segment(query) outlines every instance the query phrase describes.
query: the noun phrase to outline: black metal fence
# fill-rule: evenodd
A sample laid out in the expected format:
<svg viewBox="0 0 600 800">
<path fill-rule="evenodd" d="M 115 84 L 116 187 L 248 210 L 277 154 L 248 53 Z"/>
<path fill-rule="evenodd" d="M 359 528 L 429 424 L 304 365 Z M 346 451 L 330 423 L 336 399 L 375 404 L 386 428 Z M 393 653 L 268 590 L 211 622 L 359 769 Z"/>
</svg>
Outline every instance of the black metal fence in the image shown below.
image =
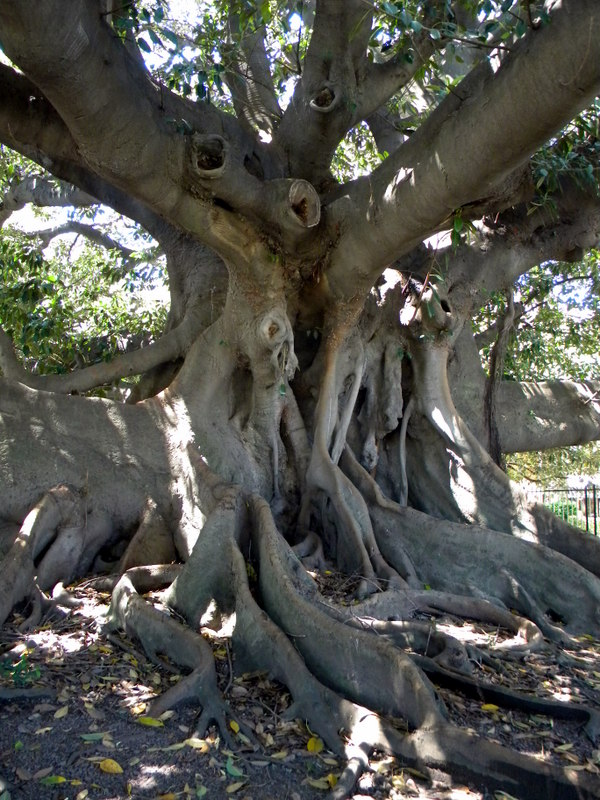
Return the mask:
<svg viewBox="0 0 600 800">
<path fill-rule="evenodd" d="M 591 484 L 581 489 L 555 489 L 531 490 L 528 495 L 550 509 L 561 518 L 571 524 L 594 535 L 598 535 L 600 531 L 600 487 Z"/>
</svg>

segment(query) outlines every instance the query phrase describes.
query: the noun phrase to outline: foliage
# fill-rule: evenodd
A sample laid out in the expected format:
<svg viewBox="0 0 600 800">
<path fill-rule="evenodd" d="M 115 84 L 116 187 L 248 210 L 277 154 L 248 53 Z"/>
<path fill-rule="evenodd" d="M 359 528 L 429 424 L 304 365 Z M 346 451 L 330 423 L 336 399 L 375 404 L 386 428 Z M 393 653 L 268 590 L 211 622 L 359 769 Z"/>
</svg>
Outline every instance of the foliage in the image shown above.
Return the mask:
<svg viewBox="0 0 600 800">
<path fill-rule="evenodd" d="M 600 153 L 600 102 L 597 98 L 592 105 L 568 124 L 558 137 L 538 151 L 532 159 L 533 174 L 538 197 L 532 206 L 532 210 L 539 205 L 552 204 L 552 194 L 560 190 L 561 181 L 567 178 L 574 181 L 583 188 L 597 193 L 599 176 L 598 157 Z"/>
<path fill-rule="evenodd" d="M 0 660 L 0 680 L 9 680 L 17 687 L 22 687 L 40 678 L 41 672 L 39 666 L 31 664 L 29 660 L 27 651 L 24 651 L 16 662 L 8 658 L 4 658 Z"/>
<path fill-rule="evenodd" d="M 600 285 L 599 261 L 600 255 L 596 250 L 589 252 L 577 265 L 550 262 L 539 266 L 520 278 L 517 284 L 517 300 L 523 303 L 524 311 L 506 363 L 505 377 L 512 380 L 585 379 L 600 374 L 600 357 L 597 346 L 600 329 L 600 298 L 598 292 Z"/>
<path fill-rule="evenodd" d="M 39 373 L 62 372 L 103 360 L 108 360 L 134 340 L 138 344 L 159 335 L 167 318 L 163 303 L 141 299 L 136 291 L 144 288 L 144 280 L 122 270 L 121 257 L 115 252 L 103 251 L 86 243 L 75 255 L 66 244 L 59 245 L 53 256 L 46 258 L 33 239 L 15 230 L 4 229 L 0 238 L 0 324 L 13 339 L 19 356 L 29 368 Z"/>
<path fill-rule="evenodd" d="M 534 452 L 514 453 L 507 456 L 506 465 L 508 475 L 517 482 L 524 481 L 542 486 L 554 486 L 561 487 L 566 485 L 568 479 L 577 476 L 587 479 L 596 476 L 600 471 L 600 446 L 598 442 L 591 442 L 584 445 L 551 449 L 547 451 Z"/>
<path fill-rule="evenodd" d="M 515 322 L 504 365 L 503 379 L 516 381 L 583 380 L 596 378 L 600 373 L 600 354 L 597 349 L 600 338 L 600 254 L 593 249 L 577 264 L 549 262 L 538 266 L 519 278 L 515 286 L 515 301 L 523 306 Z M 563 483 L 569 475 L 592 475 L 600 472 L 600 449 L 595 442 L 579 447 L 562 448 L 541 453 L 510 454 L 507 466 L 509 474 L 517 480 L 525 479 L 548 484 Z M 474 324 L 483 331 L 504 313 L 505 297 L 496 293 L 482 309 Z M 482 349 L 483 364 L 487 366 L 490 353 L 490 344 Z"/>
</svg>

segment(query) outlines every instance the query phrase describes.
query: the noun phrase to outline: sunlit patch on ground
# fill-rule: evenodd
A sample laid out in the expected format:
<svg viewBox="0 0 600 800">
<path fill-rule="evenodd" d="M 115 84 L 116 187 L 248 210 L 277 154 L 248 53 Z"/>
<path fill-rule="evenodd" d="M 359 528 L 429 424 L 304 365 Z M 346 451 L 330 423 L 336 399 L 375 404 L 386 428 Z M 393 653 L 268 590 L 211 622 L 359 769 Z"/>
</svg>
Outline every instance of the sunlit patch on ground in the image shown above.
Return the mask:
<svg viewBox="0 0 600 800">
<path fill-rule="evenodd" d="M 71 591 L 82 603 L 73 616 L 60 618 L 28 633 L 19 633 L 13 624 L 0 631 L 0 658 L 24 663 L 20 680 L 24 688 L 49 688 L 53 696 L 3 702 L 0 732 L 0 763 L 10 764 L 0 778 L 8 778 L 18 789 L 13 798 L 39 800 L 42 781 L 66 779 L 75 798 L 85 787 L 108 799 L 130 795 L 142 798 L 171 793 L 193 798 L 206 787 L 206 797 L 228 796 L 226 788 L 241 784 L 232 794 L 242 800 L 270 800 L 281 795 L 293 800 L 322 797 L 344 768 L 341 760 L 313 742 L 314 734 L 301 722 L 284 718 L 291 701 L 288 691 L 262 673 L 234 675 L 235 658 L 228 637 L 212 633 L 209 638 L 216 663 L 219 686 L 230 706 L 232 731 L 242 722 L 261 747 L 257 750 L 236 731 L 236 751 L 227 749 L 214 728 L 203 739 L 193 736 L 199 709 L 190 705 L 163 713 L 157 726 L 144 723 L 151 700 L 181 678 L 177 669 L 165 658 L 163 664 L 154 664 L 125 637 L 112 634 L 108 639 L 97 624 L 106 610 L 105 595 L 98 596 L 90 588 L 80 587 Z M 453 720 L 462 727 L 472 729 L 488 739 L 508 744 L 537 758 L 600 776 L 600 751 L 582 738 L 576 724 L 512 711 L 439 688 Z M 503 659 L 501 665 L 474 664 L 477 677 L 539 696 L 600 707 L 600 643 L 589 637 L 581 637 L 577 651 L 535 653 L 523 659 Z M 423 800 L 483 800 L 483 794 L 441 780 L 437 782 L 385 754 L 375 754 L 356 788 L 354 800 L 396 800 L 413 797 Z M 441 616 L 435 620 L 435 627 L 467 645 L 476 645 L 496 660 L 495 647 L 511 636 L 495 627 Z M 351 606 L 357 581 L 337 581 L 335 571 L 314 575 L 322 591 Z M 0 676 L 0 689 L 15 685 L 7 667 Z M 123 773 L 104 772 L 98 764 L 116 762 Z"/>
</svg>

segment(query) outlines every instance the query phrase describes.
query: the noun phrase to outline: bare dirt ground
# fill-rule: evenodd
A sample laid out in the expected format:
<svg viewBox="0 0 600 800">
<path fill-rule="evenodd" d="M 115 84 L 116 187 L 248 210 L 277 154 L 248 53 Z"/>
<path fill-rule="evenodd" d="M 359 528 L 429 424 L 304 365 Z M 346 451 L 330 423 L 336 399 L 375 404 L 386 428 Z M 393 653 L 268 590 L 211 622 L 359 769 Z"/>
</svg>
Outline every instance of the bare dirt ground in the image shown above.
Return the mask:
<svg viewBox="0 0 600 800">
<path fill-rule="evenodd" d="M 18 614 L 0 632 L 0 800 L 69 800 L 135 798 L 193 798 L 249 800 L 306 800 L 325 797 L 344 766 L 303 723 L 284 719 L 290 700 L 287 690 L 261 674 L 235 675 L 233 658 L 226 639 L 212 638 L 221 687 L 231 709 L 229 721 L 234 745 L 230 749 L 214 727 L 202 738 L 195 731 L 199 708 L 184 706 L 155 721 L 145 715 L 149 702 L 181 677 L 172 664 L 154 664 L 131 642 L 115 634 L 106 636 L 96 623 L 109 598 L 81 585 L 71 590 L 84 602 L 79 611 L 25 633 L 18 632 Z M 581 771 L 600 775 L 600 751 L 573 724 L 501 708 L 440 688 L 453 720 L 487 737 Z M 504 661 L 500 673 L 483 664 L 475 665 L 479 677 L 540 696 L 600 707 L 600 642 L 583 636 L 575 650 L 561 653 L 554 648 L 519 660 Z M 379 753 L 356 788 L 355 798 L 379 800 L 414 797 L 423 800 L 488 800 L 488 796 L 452 783 L 440 775 L 426 777 Z M 492 651 L 500 632 L 481 625 L 469 624 L 446 618 L 436 625 Z M 510 800 L 509 796 L 498 793 L 489 800 Z M 252 734 L 253 742 L 240 730 L 239 725 Z"/>
</svg>

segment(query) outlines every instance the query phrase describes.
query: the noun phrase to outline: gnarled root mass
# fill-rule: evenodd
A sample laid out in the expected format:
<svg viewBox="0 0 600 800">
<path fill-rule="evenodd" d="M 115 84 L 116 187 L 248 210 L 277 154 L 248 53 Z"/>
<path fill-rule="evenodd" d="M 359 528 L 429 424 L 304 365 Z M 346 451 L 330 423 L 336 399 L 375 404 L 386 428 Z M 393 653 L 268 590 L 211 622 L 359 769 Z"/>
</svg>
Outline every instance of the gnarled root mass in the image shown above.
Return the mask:
<svg viewBox="0 0 600 800">
<path fill-rule="evenodd" d="M 201 709 L 196 733 L 200 736 L 213 721 L 229 746 L 236 747 L 228 721 L 229 709 L 218 690 L 212 651 L 201 630 L 230 627 L 237 671 L 263 670 L 288 687 L 293 699 L 288 715 L 302 720 L 347 762 L 333 793 L 338 799 L 350 795 L 374 748 L 394 754 L 403 764 L 433 775 L 441 771 L 488 791 L 501 790 L 515 797 L 563 800 L 598 797 L 600 785 L 597 775 L 568 769 L 510 749 L 454 725 L 436 687 L 450 687 L 485 703 L 575 722 L 594 741 L 600 734 L 600 716 L 597 709 L 545 700 L 478 678 L 477 664 L 484 663 L 490 672 L 500 656 L 516 660 L 548 646 L 547 639 L 573 644 L 575 632 L 596 632 L 600 582 L 563 556 L 506 535 L 460 525 L 435 525 L 428 517 L 385 500 L 369 475 L 346 453 L 344 479 L 363 499 L 377 548 L 399 580 L 392 586 L 382 577 L 382 591 L 360 601 L 337 601 L 321 593 L 314 575 L 308 572 L 279 530 L 269 504 L 258 495 L 220 481 L 196 458 L 196 480 L 202 481 L 207 518 L 192 551 L 183 566 L 130 566 L 133 549 L 120 558 L 120 574 L 99 580 L 98 587 L 113 589 L 106 628 L 119 629 L 138 642 L 153 661 L 165 656 L 182 668 L 187 675 L 153 703 L 149 713 L 157 716 L 183 702 L 195 702 Z M 24 521 L 4 562 L 5 579 L 0 595 L 3 620 L 13 608 L 77 571 L 85 538 L 85 511 L 81 496 L 68 486 L 59 486 L 46 493 Z M 430 620 L 436 613 L 479 620 L 506 632 L 505 642 L 490 652 L 461 643 Z M 148 503 L 140 510 L 142 523 L 135 537 L 159 524 L 156 510 Z M 149 602 L 140 593 L 162 588 L 158 601 Z M 158 552 L 164 552 L 164 536 L 159 536 Z M 246 741 L 256 742 L 248 726 Z M 488 568 L 501 560 L 502 568 Z"/>
</svg>

